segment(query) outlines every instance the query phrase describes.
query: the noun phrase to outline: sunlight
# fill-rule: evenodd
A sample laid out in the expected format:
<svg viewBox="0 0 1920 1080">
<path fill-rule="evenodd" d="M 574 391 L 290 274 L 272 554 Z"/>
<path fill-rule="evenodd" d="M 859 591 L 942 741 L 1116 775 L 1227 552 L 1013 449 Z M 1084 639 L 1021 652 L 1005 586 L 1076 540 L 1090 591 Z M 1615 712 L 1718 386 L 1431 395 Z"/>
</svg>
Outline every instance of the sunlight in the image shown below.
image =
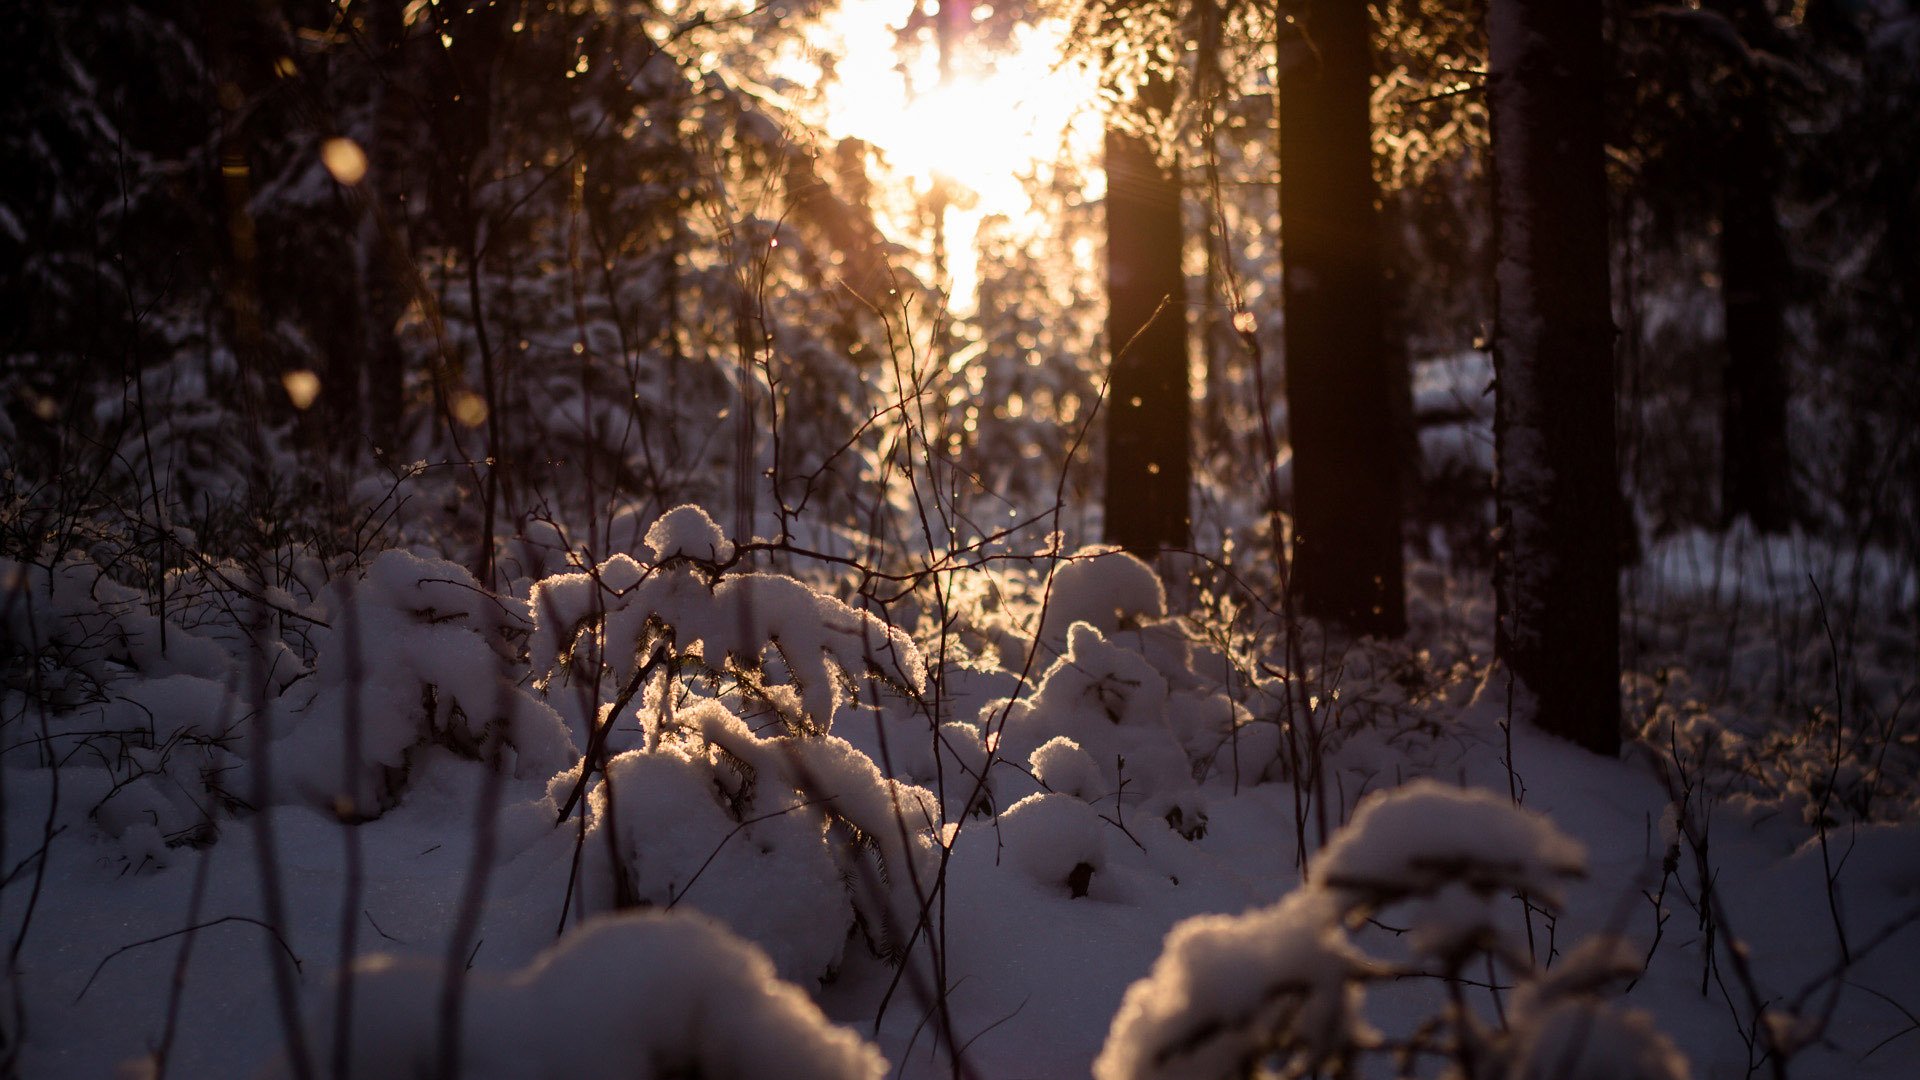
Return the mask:
<svg viewBox="0 0 1920 1080">
<path fill-rule="evenodd" d="M 952 305 L 962 311 L 971 309 L 977 275 L 973 248 L 981 221 L 996 214 L 1017 223 L 1028 219 L 1033 208 L 1026 180 L 1046 181 L 1063 155 L 1091 171 L 1099 156 L 1098 80 L 1084 65 L 1061 60 L 1068 29 L 1064 20 L 1050 19 L 1017 28 L 1003 45 L 964 40 L 955 46 L 949 72 L 942 78 L 938 49 L 929 39 L 901 49 L 898 36 L 917 0 L 846 0 L 825 18 L 810 43 L 814 56 L 787 64 L 789 76 L 821 85 L 824 131 L 834 139 L 858 138 L 872 146 L 886 165 L 876 184 L 891 183 L 924 200 L 941 188 L 948 200 L 944 221 L 952 279 L 948 284 Z"/>
</svg>

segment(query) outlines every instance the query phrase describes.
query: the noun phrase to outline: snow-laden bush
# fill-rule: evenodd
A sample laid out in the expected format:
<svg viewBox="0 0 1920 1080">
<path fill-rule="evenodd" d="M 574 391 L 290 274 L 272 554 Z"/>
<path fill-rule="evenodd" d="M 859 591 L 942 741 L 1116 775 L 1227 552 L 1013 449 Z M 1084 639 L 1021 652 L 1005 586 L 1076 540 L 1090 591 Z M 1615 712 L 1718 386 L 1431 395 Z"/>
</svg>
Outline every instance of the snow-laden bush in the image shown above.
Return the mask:
<svg viewBox="0 0 1920 1080">
<path fill-rule="evenodd" d="M 460 1041 L 460 1075 L 468 1080 L 552 1078 L 642 1080 L 673 1077 L 746 1078 L 779 1076 L 803 1080 L 878 1080 L 887 1066 L 878 1051 L 851 1031 L 833 1025 L 802 991 L 778 979 L 765 954 L 701 915 L 651 912 L 602 917 L 575 929 L 526 967 L 503 978 L 471 973 Z M 348 1075 L 368 1077 L 436 1076 L 440 1061 L 438 1010 L 445 971 L 436 961 L 375 955 L 355 963 Z M 319 1020 L 313 1046 L 332 1047 L 337 1016 Z"/>
<path fill-rule="evenodd" d="M 233 692 L 236 664 L 219 642 L 159 616 L 149 594 L 115 580 L 91 559 L 77 553 L 43 566 L 0 559 L 0 725 L 34 714 L 34 726 L 46 736 L 34 755 L 11 759 L 64 768 L 67 797 L 88 808 L 99 829 L 117 841 L 129 866 L 163 866 L 169 847 L 210 842 L 217 834 L 217 822 L 240 804 L 232 784 L 242 766 L 230 736 L 246 711 Z"/>
<path fill-rule="evenodd" d="M 1075 623 L 1087 623 L 1108 637 L 1121 628 L 1135 627 L 1166 616 L 1166 598 L 1159 576 L 1140 559 L 1115 547 L 1091 547 L 1082 549 L 1057 568 L 1048 584 L 1045 610 L 1036 636 L 1056 653 L 1066 648 L 1070 629 Z"/>
<path fill-rule="evenodd" d="M 843 740 L 827 735 L 789 733 L 761 738 L 720 703 L 707 699 L 654 722 L 649 748 L 615 756 L 589 797 L 582 902 L 595 908 L 610 904 L 686 905 L 707 912 L 766 949 L 784 975 L 806 985 L 836 971 L 850 936 L 859 934 L 877 955 L 898 958 L 919 915 L 921 889 L 931 880 L 935 853 L 928 835 L 938 822 L 938 807 L 931 792 L 885 778 L 871 760 Z M 578 768 L 555 779 L 556 794 L 578 781 Z"/>
<path fill-rule="evenodd" d="M 117 682 L 137 676 L 185 675 L 218 682 L 228 676 L 232 659 L 219 645 L 176 626 L 164 627 L 147 593 L 112 579 L 104 568 L 76 552 L 45 566 L 0 557 L 0 665 L 6 689 L 31 694 L 54 709 L 68 709 L 85 702 L 104 701 Z"/>
<path fill-rule="evenodd" d="M 1167 681 L 1138 653 L 1110 642 L 1091 624 L 1082 622 L 1072 625 L 1064 654 L 1048 670 L 1035 694 L 1027 700 L 992 702 L 982 710 L 980 721 L 1000 758 L 1042 778 L 1050 773 L 1091 803 L 1112 801 L 1170 821 L 1189 834 L 1205 825 L 1191 762 L 1168 717 Z M 1021 771 L 1008 765 L 997 780 L 996 797 L 1006 798 L 1001 789 L 1017 789 Z"/>
<path fill-rule="evenodd" d="M 404 792 L 414 757 L 425 747 L 441 746 L 462 756 L 486 760 L 518 779 L 541 783 L 576 760 L 578 751 L 559 715 L 512 679 L 519 662 L 505 634 L 509 625 L 525 623 L 510 601 L 485 592 L 467 571 L 452 563 L 391 550 L 375 559 L 361 579 L 345 581 L 314 640 L 318 653 L 310 689 L 293 691 L 273 703 L 270 746 L 278 798 L 309 803 L 351 817 L 370 817 L 393 805 Z"/>
<path fill-rule="evenodd" d="M 1584 871 L 1584 850 L 1544 818 L 1487 792 L 1454 789 L 1423 779 L 1367 800 L 1321 854 L 1307 882 L 1274 906 L 1235 916 L 1201 916 L 1175 926 L 1149 976 L 1130 986 L 1093 1071 L 1100 1080 L 1252 1076 L 1277 1068 L 1284 1077 L 1331 1069 L 1347 1075 L 1366 1052 L 1450 1058 L 1462 1077 L 1680 1080 L 1687 1075 L 1685 1060 L 1643 1013 L 1610 1005 L 1602 996 L 1615 980 L 1639 971 L 1639 963 L 1609 939 L 1590 940 L 1551 971 L 1534 970 L 1524 949 L 1504 940 L 1496 905 L 1506 903 L 1510 922 L 1516 895 L 1549 912 L 1559 906 L 1558 886 Z M 1366 981 L 1407 973 L 1429 974 L 1457 982 L 1469 961 L 1488 952 L 1506 964 L 1519 979 L 1504 1028 L 1488 1024 L 1453 994 L 1443 1012 L 1396 1041 L 1381 1035 L 1360 1018 Z M 1360 952 L 1349 932 L 1389 908 L 1408 926 L 1412 968 L 1389 964 Z"/>
<path fill-rule="evenodd" d="M 587 757 L 552 783 L 553 799 L 564 815 L 586 791 L 581 906 L 688 905 L 707 911 L 769 950 L 784 975 L 807 982 L 829 977 L 839 968 L 849 938 L 859 937 L 880 957 L 899 959 L 919 918 L 934 849 L 929 837 L 943 818 L 934 794 L 884 775 L 867 754 L 830 732 L 834 714 L 853 699 L 849 690 L 863 674 L 910 695 L 925 685 L 922 657 L 905 633 L 783 574 L 729 572 L 737 551 L 702 509 L 684 505 L 665 514 L 648 528 L 637 557 L 620 553 L 583 572 L 546 578 L 533 587 L 532 663 L 542 689 L 553 694 L 564 677 L 594 706 Z M 778 719 L 755 731 L 735 711 L 744 704 Z M 984 750 L 956 737 L 962 751 Z"/>
<path fill-rule="evenodd" d="M 784 575 L 725 572 L 734 550 L 711 519 L 697 507 L 683 506 L 666 513 L 649 529 L 640 558 L 618 553 L 590 571 L 547 578 L 533 588 L 532 663 L 543 688 L 564 672 L 596 681 L 604 669 L 618 686 L 646 667 L 656 650 L 677 669 L 691 664 L 714 676 L 731 676 L 742 690 L 774 708 L 793 729 L 826 731 L 837 709 L 851 699 L 846 687 L 863 674 L 915 692 L 924 685 L 923 662 L 906 633 Z"/>
</svg>

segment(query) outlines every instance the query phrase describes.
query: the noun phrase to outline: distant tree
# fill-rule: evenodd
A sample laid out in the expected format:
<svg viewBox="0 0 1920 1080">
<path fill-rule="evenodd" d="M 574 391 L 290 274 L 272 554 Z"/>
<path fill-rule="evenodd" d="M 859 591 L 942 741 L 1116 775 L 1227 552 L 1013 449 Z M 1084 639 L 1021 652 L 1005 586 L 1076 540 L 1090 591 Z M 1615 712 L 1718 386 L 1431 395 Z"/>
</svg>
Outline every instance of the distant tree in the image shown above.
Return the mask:
<svg viewBox="0 0 1920 1080">
<path fill-rule="evenodd" d="M 397 82 L 401 76 L 407 37 L 400 0 L 371 0 L 367 16 L 367 39 L 376 76 L 370 92 L 368 207 L 355 238 L 358 269 L 364 281 L 365 327 L 370 364 L 366 367 L 367 422 L 373 444 L 391 452 L 398 447 L 404 409 L 406 359 L 396 327 L 408 303 L 413 269 L 407 238 L 405 151 L 409 136 L 407 102 Z"/>
<path fill-rule="evenodd" d="M 1406 372 L 1386 346 L 1387 308 L 1373 171 L 1370 111 L 1371 23 L 1367 5 L 1346 0 L 1305 0 L 1283 30 L 1279 136 L 1285 345 L 1289 435 L 1293 452 L 1294 508 L 1293 589 L 1307 614 L 1334 620 L 1358 632 L 1399 636 L 1405 629 L 1401 526 L 1402 434 L 1394 382 Z"/>
<path fill-rule="evenodd" d="M 1144 556 L 1164 548 L 1187 546 L 1190 533 L 1190 403 L 1180 182 L 1159 158 L 1151 141 L 1136 131 L 1110 126 L 1105 137 L 1108 297 L 1107 337 L 1111 360 L 1108 419 L 1105 539 Z M 1171 93 L 1166 84 L 1151 82 L 1140 96 L 1144 116 L 1163 115 Z"/>
<path fill-rule="evenodd" d="M 1765 0 L 1709 0 L 1705 9 L 1724 18 L 1734 31 L 1737 59 L 1727 74 L 1727 88 L 1719 122 L 1725 126 L 1724 144 L 1714 163 L 1722 203 L 1718 242 L 1726 353 L 1723 379 L 1722 474 L 1722 514 L 1728 521 L 1744 516 L 1764 532 L 1784 532 L 1792 517 L 1792 492 L 1787 427 L 1787 332 L 1784 313 L 1789 297 L 1792 266 L 1774 197 L 1781 180 L 1782 164 L 1765 73 L 1756 50 L 1772 48 L 1773 24 Z"/>
<path fill-rule="evenodd" d="M 1497 252 L 1493 349 L 1496 379 L 1495 425 L 1498 516 L 1496 652 L 1514 678 L 1516 707 L 1538 726 L 1602 754 L 1619 752 L 1619 633 L 1620 499 L 1617 475 L 1603 118 L 1604 65 L 1601 0 L 1492 0 L 1489 10 L 1489 85 Z"/>
</svg>

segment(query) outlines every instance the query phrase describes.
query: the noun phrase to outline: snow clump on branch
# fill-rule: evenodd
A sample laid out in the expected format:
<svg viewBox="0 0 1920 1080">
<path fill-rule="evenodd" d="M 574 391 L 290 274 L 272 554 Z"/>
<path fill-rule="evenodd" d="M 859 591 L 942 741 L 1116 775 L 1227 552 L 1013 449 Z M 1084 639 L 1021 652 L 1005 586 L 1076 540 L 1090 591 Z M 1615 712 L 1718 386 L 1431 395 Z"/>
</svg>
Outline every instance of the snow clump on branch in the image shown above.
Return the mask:
<svg viewBox="0 0 1920 1080">
<path fill-rule="evenodd" d="M 1360 1054 L 1389 1045 L 1360 1018 L 1364 982 L 1404 974 L 1437 974 L 1424 968 L 1401 969 L 1364 955 L 1348 936 L 1384 907 L 1402 904 L 1415 957 L 1439 962 L 1441 977 L 1456 978 L 1480 951 L 1496 954 L 1517 973 L 1506 1029 L 1490 1026 L 1456 1000 L 1409 1037 L 1430 1051 L 1451 1054 L 1474 1075 L 1520 1078 L 1577 1077 L 1587 1080 L 1685 1080 L 1686 1061 L 1644 1013 L 1614 1007 L 1600 996 L 1616 979 L 1638 971 L 1638 961 L 1618 942 L 1604 937 L 1585 942 L 1551 971 L 1534 971 L 1526 953 L 1500 939 L 1493 903 L 1522 894 L 1549 911 L 1559 906 L 1558 884 L 1584 871 L 1584 851 L 1545 818 L 1488 792 L 1455 790 L 1424 778 L 1366 800 L 1321 853 L 1308 880 L 1276 905 L 1237 916 L 1203 915 L 1174 926 L 1150 974 L 1128 989 L 1094 1069 L 1097 1080 L 1240 1077 L 1273 1067 L 1287 1077 L 1328 1069 L 1349 1076 Z"/>
<path fill-rule="evenodd" d="M 718 528 L 698 507 L 682 506 L 666 514 L 649 529 L 646 543 L 658 560 L 650 565 L 618 553 L 589 571 L 550 577 L 534 586 L 531 598 L 534 626 L 530 647 L 535 676 L 544 690 L 563 672 L 595 677 L 600 662 L 623 684 L 658 650 L 675 665 L 696 660 L 709 674 L 736 676 L 743 690 L 779 709 L 792 726 L 828 731 L 835 712 L 852 698 L 847 691 L 860 673 L 914 693 L 924 687 L 924 661 L 906 632 L 787 576 L 775 574 L 722 574 L 716 566 L 734 555 Z M 798 710 L 784 701 L 780 688 L 790 686 Z"/>
</svg>

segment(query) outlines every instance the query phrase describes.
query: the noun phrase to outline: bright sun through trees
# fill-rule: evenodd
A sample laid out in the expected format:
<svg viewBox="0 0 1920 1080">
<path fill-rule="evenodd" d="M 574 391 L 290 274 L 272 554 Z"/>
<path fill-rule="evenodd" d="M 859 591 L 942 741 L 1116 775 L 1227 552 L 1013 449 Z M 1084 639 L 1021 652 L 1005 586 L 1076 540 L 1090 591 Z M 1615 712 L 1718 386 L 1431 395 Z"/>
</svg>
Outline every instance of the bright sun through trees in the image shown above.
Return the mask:
<svg viewBox="0 0 1920 1080">
<path fill-rule="evenodd" d="M 1029 233 L 1046 225 L 1034 216 L 1030 185 L 1048 183 L 1058 162 L 1073 162 L 1096 198 L 1104 181 L 1098 167 L 1101 113 L 1098 77 L 1084 65 L 1063 57 L 1068 25 L 1057 17 L 1018 25 L 1000 42 L 966 28 L 951 31 L 945 66 L 934 30 L 923 27 L 914 39 L 901 40 L 916 0 L 846 0 L 782 57 L 776 71 L 796 85 L 814 91 L 820 126 L 830 139 L 861 139 L 875 150 L 874 181 L 890 189 L 881 201 L 890 239 L 917 250 L 930 250 L 930 227 L 938 224 L 948 256 L 944 284 L 955 310 L 971 311 L 977 280 L 973 241 L 986 218 L 1000 216 Z M 973 8 L 973 24 L 985 24 L 993 12 L 983 3 Z"/>
</svg>

